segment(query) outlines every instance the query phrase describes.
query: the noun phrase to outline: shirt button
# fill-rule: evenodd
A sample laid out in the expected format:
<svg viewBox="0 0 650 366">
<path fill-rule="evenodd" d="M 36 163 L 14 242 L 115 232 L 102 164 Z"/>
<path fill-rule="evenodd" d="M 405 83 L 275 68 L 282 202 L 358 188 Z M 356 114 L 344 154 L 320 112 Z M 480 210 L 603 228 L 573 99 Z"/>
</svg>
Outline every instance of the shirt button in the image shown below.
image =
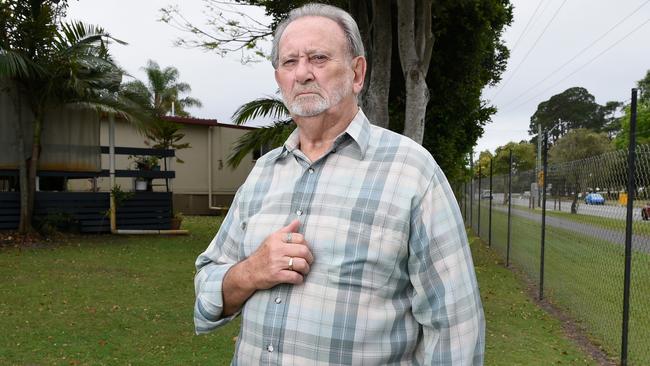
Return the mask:
<svg viewBox="0 0 650 366">
<path fill-rule="evenodd" d="M 297 217 L 298 216 L 301 216 L 303 212 L 302 210 L 298 209 L 296 212 Z"/>
<path fill-rule="evenodd" d="M 275 299 L 275 303 L 278 304 L 279 304 L 283 301 L 282 300 L 280 297 L 276 297 Z"/>
<path fill-rule="evenodd" d="M 272 345 L 268 345 L 267 347 L 267 351 L 269 352 L 273 352 L 274 351 L 274 347 Z"/>
<path fill-rule="evenodd" d="M 246 223 L 244 222 L 242 222 L 240 226 L 242 230 L 245 230 L 246 228 Z"/>
<path fill-rule="evenodd" d="M 310 173 L 308 174 L 313 174 L 314 173 L 314 169 L 313 168 L 309 168 L 308 172 Z"/>
</svg>

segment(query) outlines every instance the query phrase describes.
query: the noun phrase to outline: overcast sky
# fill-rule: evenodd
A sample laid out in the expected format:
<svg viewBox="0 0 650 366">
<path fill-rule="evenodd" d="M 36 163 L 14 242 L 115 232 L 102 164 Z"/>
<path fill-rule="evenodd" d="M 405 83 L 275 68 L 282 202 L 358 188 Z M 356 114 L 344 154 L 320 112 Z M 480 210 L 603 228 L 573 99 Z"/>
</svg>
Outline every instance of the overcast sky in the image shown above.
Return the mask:
<svg viewBox="0 0 650 366">
<path fill-rule="evenodd" d="M 571 87 L 578 86 L 585 87 L 601 105 L 611 100 L 626 101 L 630 99 L 630 91 L 650 68 L 650 0 L 510 0 L 514 6 L 514 22 L 505 32 L 504 38 L 512 53 L 501 84 L 484 91 L 484 97 L 498 107 L 499 111 L 485 129 L 485 134 L 478 142 L 475 151 L 491 150 L 508 142 L 530 138 L 527 133 L 530 118 L 539 103 Z M 114 36 L 129 43 L 129 46 L 112 46 L 112 53 L 120 65 L 137 78 L 146 80 L 140 68 L 151 58 L 164 67 L 172 65 L 179 70 L 181 80 L 193 86 L 191 95 L 203 101 L 203 108 L 191 110 L 192 114 L 201 118 L 215 118 L 221 122 L 229 122 L 232 114 L 241 104 L 256 98 L 274 94 L 277 88 L 270 63 L 264 62 L 244 66 L 236 55 L 223 58 L 214 53 L 174 47 L 172 41 L 183 33 L 157 20 L 160 16 L 159 8 L 175 3 L 187 17 L 199 23 L 205 22 L 206 18 L 203 14 L 203 1 L 197 0 L 174 1 L 164 0 L 127 1 L 123 0 L 70 0 L 68 18 L 102 26 Z"/>
</svg>

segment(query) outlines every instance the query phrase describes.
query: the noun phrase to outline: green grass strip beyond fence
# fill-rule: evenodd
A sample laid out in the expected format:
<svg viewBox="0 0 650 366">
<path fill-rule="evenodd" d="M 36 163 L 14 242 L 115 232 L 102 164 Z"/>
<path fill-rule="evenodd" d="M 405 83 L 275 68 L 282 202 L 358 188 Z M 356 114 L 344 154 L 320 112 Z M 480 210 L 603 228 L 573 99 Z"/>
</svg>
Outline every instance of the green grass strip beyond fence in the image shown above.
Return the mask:
<svg viewBox="0 0 650 366">
<path fill-rule="evenodd" d="M 547 225 L 546 230 L 544 286 L 545 297 L 575 319 L 595 343 L 599 345 L 611 356 L 618 359 L 620 355 L 624 262 L 624 243 L 612 243 L 598 238 L 598 227 L 608 230 L 620 230 L 621 223 L 608 222 L 605 218 L 586 217 L 582 215 L 558 214 L 552 215 L 580 223 L 594 225 L 594 232 L 590 235 Z M 650 254 L 633 251 L 628 357 L 630 365 L 650 365 Z M 511 233 L 511 263 L 526 273 L 530 280 L 539 283 L 539 266 L 541 235 L 541 223 L 513 215 Z M 492 248 L 505 259 L 507 233 L 507 213 L 493 209 Z M 489 210 L 481 208 L 481 233 L 487 242 Z M 635 227 L 646 226 L 647 222 L 636 222 Z"/>
</svg>

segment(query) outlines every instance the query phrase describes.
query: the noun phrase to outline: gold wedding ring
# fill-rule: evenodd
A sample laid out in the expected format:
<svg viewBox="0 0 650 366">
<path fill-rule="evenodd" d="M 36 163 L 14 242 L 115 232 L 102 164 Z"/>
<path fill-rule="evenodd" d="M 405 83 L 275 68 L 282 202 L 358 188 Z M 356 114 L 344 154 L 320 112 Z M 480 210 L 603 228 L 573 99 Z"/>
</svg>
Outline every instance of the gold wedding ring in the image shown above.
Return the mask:
<svg viewBox="0 0 650 366">
<path fill-rule="evenodd" d="M 289 257 L 288 267 L 288 271 L 289 270 L 293 271 L 293 259 L 294 259 L 293 257 Z"/>
</svg>

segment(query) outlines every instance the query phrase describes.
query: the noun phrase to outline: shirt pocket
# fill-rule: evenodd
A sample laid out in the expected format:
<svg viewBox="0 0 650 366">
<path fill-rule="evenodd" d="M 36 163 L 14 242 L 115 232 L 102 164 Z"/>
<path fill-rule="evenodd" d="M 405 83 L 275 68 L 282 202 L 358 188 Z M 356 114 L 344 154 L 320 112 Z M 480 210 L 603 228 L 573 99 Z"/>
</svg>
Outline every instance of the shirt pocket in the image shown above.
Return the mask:
<svg viewBox="0 0 650 366">
<path fill-rule="evenodd" d="M 395 287 L 391 281 L 406 276 L 406 267 L 408 252 L 408 225 L 396 213 L 390 214 L 385 210 L 361 209 L 352 207 L 348 210 L 343 209 L 338 219 L 337 233 L 330 249 L 331 253 L 328 269 L 328 279 L 330 283 L 339 288 L 349 287 L 382 291 L 389 291 Z"/>
</svg>

